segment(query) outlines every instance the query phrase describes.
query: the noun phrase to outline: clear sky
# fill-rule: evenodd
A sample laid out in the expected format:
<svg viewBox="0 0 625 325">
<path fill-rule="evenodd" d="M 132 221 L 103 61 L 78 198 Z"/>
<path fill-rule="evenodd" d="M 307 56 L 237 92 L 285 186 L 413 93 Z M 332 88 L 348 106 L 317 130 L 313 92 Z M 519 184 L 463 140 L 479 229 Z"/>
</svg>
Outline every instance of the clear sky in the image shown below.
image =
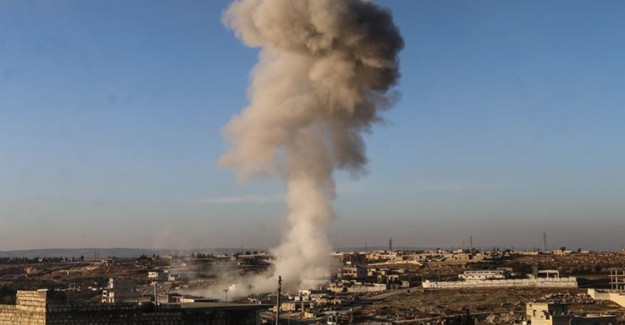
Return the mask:
<svg viewBox="0 0 625 325">
<path fill-rule="evenodd" d="M 475 246 L 542 247 L 542 233 L 547 231 L 549 247 L 619 249 L 625 239 L 625 53 L 625 1 L 406 1 L 378 0 L 392 11 L 407 45 L 401 55 L 400 101 L 368 138 L 369 174 L 359 180 L 338 172 L 337 219 L 329 233 L 335 246 L 385 245 L 390 236 L 396 246 L 459 247 L 472 236 Z M 246 103 L 245 93 L 258 50 L 244 47 L 220 22 L 228 0 L 35 1 L 0 0 L 0 250 L 50 247 L 135 247 L 150 248 L 269 247 L 277 244 L 285 227 L 285 210 L 280 180 L 260 180 L 238 185 L 231 171 L 218 169 L 215 162 L 226 147 L 219 131 Z"/>
</svg>

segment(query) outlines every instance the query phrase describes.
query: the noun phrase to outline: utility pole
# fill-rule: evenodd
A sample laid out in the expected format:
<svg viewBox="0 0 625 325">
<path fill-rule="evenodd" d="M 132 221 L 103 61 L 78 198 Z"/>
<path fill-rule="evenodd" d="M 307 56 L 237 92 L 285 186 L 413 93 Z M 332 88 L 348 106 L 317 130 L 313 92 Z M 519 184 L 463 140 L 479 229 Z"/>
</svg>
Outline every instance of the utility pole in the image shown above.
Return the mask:
<svg viewBox="0 0 625 325">
<path fill-rule="evenodd" d="M 157 283 L 156 281 L 152 284 L 154 284 L 154 301 L 155 305 L 158 305 L 158 298 L 157 287 Z"/>
<path fill-rule="evenodd" d="M 282 281 L 281 276 L 279 276 L 278 285 L 279 283 L 278 289 L 277 300 L 276 319 L 276 325 L 279 325 L 280 323 L 280 303 L 281 289 L 281 285 Z"/>
<path fill-rule="evenodd" d="M 301 307 L 302 314 L 302 318 L 306 317 L 305 316 L 305 310 L 303 297 L 304 296 L 300 295 Z"/>
</svg>

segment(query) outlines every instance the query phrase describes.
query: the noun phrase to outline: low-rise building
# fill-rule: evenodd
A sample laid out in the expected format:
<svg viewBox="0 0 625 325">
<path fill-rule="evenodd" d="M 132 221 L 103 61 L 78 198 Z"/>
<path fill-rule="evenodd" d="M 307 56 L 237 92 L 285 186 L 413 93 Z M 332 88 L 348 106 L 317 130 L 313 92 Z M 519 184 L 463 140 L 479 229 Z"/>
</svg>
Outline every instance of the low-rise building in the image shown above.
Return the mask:
<svg viewBox="0 0 625 325">
<path fill-rule="evenodd" d="M 115 277 L 109 279 L 107 287 L 103 288 L 102 293 L 101 302 L 104 303 L 137 302 L 137 298 L 141 295 L 136 291 L 136 286 L 133 280 Z"/>
<path fill-rule="evenodd" d="M 168 271 L 164 270 L 156 270 L 154 271 L 150 271 L 148 272 L 147 277 L 149 280 L 156 281 L 167 281 L 168 279 L 169 274 Z"/>
<path fill-rule="evenodd" d="M 337 273 L 337 278 L 341 280 L 352 280 L 363 281 L 367 279 L 367 269 L 363 267 L 357 266 L 342 266 Z"/>
<path fill-rule="evenodd" d="M 466 280 L 486 280 L 503 279 L 507 278 L 504 270 L 468 270 L 457 276 L 461 279 Z"/>
<path fill-rule="evenodd" d="M 617 325 L 617 317 L 614 315 L 587 315 L 583 316 L 579 315 L 570 315 L 568 312 L 568 305 L 564 304 L 550 303 L 526 303 L 526 313 L 527 323 L 533 325 Z"/>
</svg>

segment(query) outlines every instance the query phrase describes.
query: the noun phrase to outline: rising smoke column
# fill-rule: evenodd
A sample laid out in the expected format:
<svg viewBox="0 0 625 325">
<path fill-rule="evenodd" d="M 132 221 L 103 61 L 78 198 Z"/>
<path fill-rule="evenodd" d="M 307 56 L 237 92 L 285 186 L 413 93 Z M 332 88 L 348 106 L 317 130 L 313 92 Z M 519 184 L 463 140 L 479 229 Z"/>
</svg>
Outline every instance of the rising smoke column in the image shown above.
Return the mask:
<svg viewBox="0 0 625 325">
<path fill-rule="evenodd" d="M 371 2 L 363 0 L 240 0 L 233 3 L 224 14 L 224 21 L 247 46 L 260 48 L 259 61 L 252 73 L 252 83 L 248 91 L 250 105 L 225 127 L 225 137 L 231 141 L 232 147 L 220 160 L 220 165 L 234 169 L 240 180 L 262 176 L 280 176 L 286 181 L 289 229 L 282 242 L 273 252 L 277 257 L 273 272 L 274 276 L 281 275 L 288 286 L 306 286 L 305 280 L 328 277 L 331 264 L 330 246 L 325 230 L 334 217 L 331 203 L 335 196 L 334 170 L 346 170 L 354 174 L 361 173 L 367 161 L 362 133 L 370 131 L 373 124 L 381 120 L 379 112 L 390 107 L 393 96 L 386 93 L 398 81 L 398 54 L 403 46 L 403 41 L 389 11 L 382 9 Z"/>
</svg>

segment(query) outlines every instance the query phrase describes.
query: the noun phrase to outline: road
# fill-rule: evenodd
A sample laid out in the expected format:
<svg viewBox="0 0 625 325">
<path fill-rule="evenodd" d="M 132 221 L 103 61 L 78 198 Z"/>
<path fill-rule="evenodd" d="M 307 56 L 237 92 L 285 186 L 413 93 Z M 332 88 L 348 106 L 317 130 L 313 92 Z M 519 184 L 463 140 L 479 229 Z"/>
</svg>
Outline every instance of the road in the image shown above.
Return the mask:
<svg viewBox="0 0 625 325">
<path fill-rule="evenodd" d="M 410 292 L 411 289 L 415 289 L 413 288 L 410 288 L 406 289 L 402 289 L 394 290 L 380 294 L 380 295 L 373 296 L 368 298 L 365 299 L 367 300 L 381 300 L 389 297 L 395 295 L 400 294 L 404 294 Z"/>
</svg>

